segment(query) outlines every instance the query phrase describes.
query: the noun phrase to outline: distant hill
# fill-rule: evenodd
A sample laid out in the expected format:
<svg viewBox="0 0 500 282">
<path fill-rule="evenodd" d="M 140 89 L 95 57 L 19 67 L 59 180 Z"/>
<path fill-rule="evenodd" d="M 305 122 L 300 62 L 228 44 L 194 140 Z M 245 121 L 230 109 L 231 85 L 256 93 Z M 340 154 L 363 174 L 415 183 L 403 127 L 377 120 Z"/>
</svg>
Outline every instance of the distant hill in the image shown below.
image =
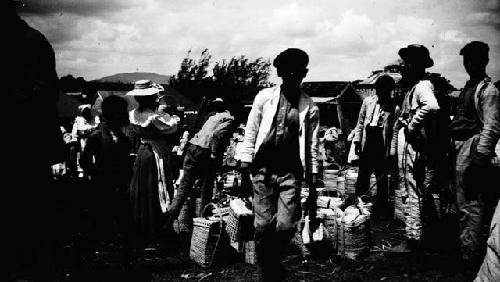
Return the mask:
<svg viewBox="0 0 500 282">
<path fill-rule="evenodd" d="M 109 76 L 104 77 L 93 81 L 94 82 L 109 82 L 118 83 L 118 82 L 126 84 L 132 84 L 138 80 L 148 79 L 155 83 L 167 84 L 171 76 L 154 73 L 144 72 L 136 72 L 132 73 L 120 73 Z"/>
</svg>

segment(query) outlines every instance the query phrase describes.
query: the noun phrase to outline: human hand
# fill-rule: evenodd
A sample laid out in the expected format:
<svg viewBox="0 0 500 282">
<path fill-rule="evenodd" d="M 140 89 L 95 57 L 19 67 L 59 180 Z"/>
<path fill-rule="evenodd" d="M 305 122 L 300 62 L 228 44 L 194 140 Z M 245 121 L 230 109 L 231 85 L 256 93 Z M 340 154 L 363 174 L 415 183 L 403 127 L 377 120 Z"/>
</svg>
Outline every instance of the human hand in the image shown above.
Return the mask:
<svg viewBox="0 0 500 282">
<path fill-rule="evenodd" d="M 355 149 L 355 154 L 359 156 L 360 154 L 361 156 L 361 143 L 359 141 L 355 141 L 354 143 Z"/>
<path fill-rule="evenodd" d="M 422 152 L 424 149 L 424 138 L 421 133 L 417 130 L 416 129 L 412 129 L 412 131 L 408 126 L 404 128 L 404 133 L 406 142 L 412 145 L 413 148 L 417 151 Z"/>
</svg>

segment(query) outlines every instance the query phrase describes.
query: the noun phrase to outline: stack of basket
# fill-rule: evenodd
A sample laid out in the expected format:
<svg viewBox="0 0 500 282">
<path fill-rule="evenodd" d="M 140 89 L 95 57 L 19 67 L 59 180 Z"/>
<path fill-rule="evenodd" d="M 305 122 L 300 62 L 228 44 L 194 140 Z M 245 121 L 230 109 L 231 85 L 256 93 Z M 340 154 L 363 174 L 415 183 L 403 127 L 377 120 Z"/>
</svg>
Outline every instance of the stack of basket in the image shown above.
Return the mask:
<svg viewBox="0 0 500 282">
<path fill-rule="evenodd" d="M 324 170 L 323 177 L 323 179 L 325 187 L 325 191 L 329 191 L 329 192 L 333 191 L 337 191 L 337 186 L 338 170 Z"/>
<path fill-rule="evenodd" d="M 358 175 L 358 174 L 356 171 L 352 170 L 348 170 L 346 174 L 345 175 L 345 194 L 348 195 L 355 195 L 356 189 L 356 183 Z"/>
</svg>

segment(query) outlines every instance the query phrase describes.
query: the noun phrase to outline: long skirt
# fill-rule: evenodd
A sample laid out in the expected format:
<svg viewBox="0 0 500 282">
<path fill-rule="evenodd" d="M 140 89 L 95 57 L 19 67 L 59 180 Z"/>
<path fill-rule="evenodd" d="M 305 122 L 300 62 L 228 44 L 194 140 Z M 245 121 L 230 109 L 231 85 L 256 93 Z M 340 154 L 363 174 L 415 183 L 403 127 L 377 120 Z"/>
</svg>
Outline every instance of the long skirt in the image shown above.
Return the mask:
<svg viewBox="0 0 500 282">
<path fill-rule="evenodd" d="M 158 156 L 164 160 L 163 171 L 165 176 L 164 182 L 168 191 L 168 198 L 172 199 L 173 189 L 172 183 L 167 164 L 169 160 L 168 150 L 159 150 L 155 147 L 156 153 L 153 151 L 154 145 L 146 142 L 139 147 L 134 165 L 134 170 L 130 186 L 130 194 L 132 209 L 132 218 L 135 232 L 137 236 L 147 241 L 155 240 L 162 224 L 163 214 L 160 202 L 160 197 L 162 197 L 162 192 L 159 186 L 158 160 Z"/>
</svg>

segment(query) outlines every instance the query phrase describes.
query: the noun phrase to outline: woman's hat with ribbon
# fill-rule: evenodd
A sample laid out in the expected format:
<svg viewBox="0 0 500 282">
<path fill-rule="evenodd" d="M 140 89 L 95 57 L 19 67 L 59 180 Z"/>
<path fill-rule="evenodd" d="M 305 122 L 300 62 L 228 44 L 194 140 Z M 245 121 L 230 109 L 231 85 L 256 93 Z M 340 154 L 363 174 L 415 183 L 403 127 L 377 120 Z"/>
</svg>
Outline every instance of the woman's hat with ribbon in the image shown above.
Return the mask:
<svg viewBox="0 0 500 282">
<path fill-rule="evenodd" d="M 140 80 L 135 82 L 134 86 L 134 90 L 130 91 L 125 95 L 128 96 L 146 96 L 155 95 L 165 90 L 164 89 L 160 84 L 153 83 L 149 80 Z"/>
</svg>

